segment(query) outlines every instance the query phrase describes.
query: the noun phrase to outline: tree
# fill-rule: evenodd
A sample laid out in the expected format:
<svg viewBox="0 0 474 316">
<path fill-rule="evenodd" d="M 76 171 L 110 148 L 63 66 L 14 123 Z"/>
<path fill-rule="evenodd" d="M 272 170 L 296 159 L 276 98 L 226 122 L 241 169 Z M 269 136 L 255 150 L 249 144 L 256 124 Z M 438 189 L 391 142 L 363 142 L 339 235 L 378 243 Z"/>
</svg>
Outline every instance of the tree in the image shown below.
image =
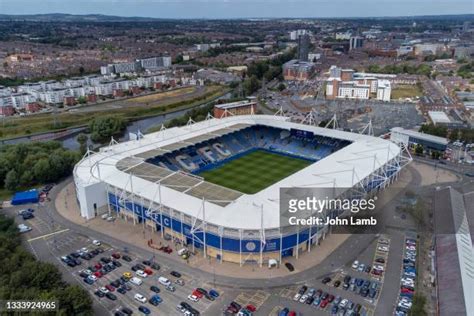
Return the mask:
<svg viewBox="0 0 474 316">
<path fill-rule="evenodd" d="M 282 91 L 286 89 L 286 87 L 284 83 L 280 83 L 277 88 L 279 91 Z"/>
<path fill-rule="evenodd" d="M 84 74 L 85 70 L 83 66 L 80 66 L 79 69 L 79 74 L 82 75 Z"/>
<path fill-rule="evenodd" d="M 122 118 L 114 116 L 106 116 L 102 117 L 99 117 L 92 120 L 89 125 L 89 129 L 91 133 L 91 139 L 95 142 L 104 142 L 110 139 L 110 137 L 119 133 L 125 126 L 125 124 Z"/>
<path fill-rule="evenodd" d="M 85 104 L 87 103 L 87 99 L 83 96 L 82 96 L 78 98 L 78 103 L 81 104 Z"/>
<path fill-rule="evenodd" d="M 257 91 L 259 89 L 260 85 L 260 83 L 256 76 L 255 75 L 248 78 L 243 82 L 243 87 L 245 95 L 250 95 Z"/>
<path fill-rule="evenodd" d="M 81 154 L 85 154 L 87 151 L 87 145 L 88 137 L 86 134 L 82 133 L 80 133 L 77 137 L 76 139 L 80 146 L 80 150 Z"/>
<path fill-rule="evenodd" d="M 415 294 L 413 297 L 413 302 L 412 307 L 409 313 L 410 316 L 423 316 L 428 315 L 425 309 L 426 302 L 426 298 L 423 295 L 419 294 Z"/>
<path fill-rule="evenodd" d="M 421 144 L 417 144 L 415 148 L 415 154 L 420 155 L 422 155 L 424 151 L 424 149 L 422 145 Z"/>
<path fill-rule="evenodd" d="M 18 188 L 19 182 L 17 172 L 13 169 L 6 174 L 5 183 L 5 187 L 10 191 L 14 191 Z"/>
<path fill-rule="evenodd" d="M 50 166 L 49 161 L 46 157 L 42 159 L 38 160 L 34 166 L 33 167 L 33 172 L 35 179 L 36 179 L 41 182 L 49 182 L 50 180 Z"/>
</svg>

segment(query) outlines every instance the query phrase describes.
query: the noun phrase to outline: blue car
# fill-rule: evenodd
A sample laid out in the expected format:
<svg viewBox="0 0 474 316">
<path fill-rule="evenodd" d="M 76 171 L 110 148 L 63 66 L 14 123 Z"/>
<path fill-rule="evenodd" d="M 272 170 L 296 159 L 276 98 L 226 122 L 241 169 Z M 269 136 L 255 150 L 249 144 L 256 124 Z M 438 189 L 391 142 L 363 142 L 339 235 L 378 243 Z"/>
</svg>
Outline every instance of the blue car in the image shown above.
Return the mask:
<svg viewBox="0 0 474 316">
<path fill-rule="evenodd" d="M 289 312 L 289 309 L 287 308 L 282 309 L 279 313 L 279 316 L 287 316 Z"/>
<path fill-rule="evenodd" d="M 313 303 L 314 306 L 319 306 L 320 302 L 321 302 L 321 298 L 319 297 L 320 296 L 316 297 Z"/>
<path fill-rule="evenodd" d="M 209 295 L 215 298 L 218 298 L 220 295 L 216 290 L 212 289 L 209 291 Z"/>
<path fill-rule="evenodd" d="M 157 301 L 155 302 L 159 303 L 163 302 L 162 298 L 158 295 L 153 295 L 150 300 Z"/>
<path fill-rule="evenodd" d="M 336 305 L 334 305 L 331 310 L 331 314 L 334 315 L 336 315 L 338 311 L 338 306 Z"/>
<path fill-rule="evenodd" d="M 356 283 L 358 287 L 362 286 L 364 282 L 364 280 L 362 279 L 357 279 Z"/>
<path fill-rule="evenodd" d="M 149 310 L 147 307 L 146 307 L 142 305 L 140 306 L 139 306 L 138 310 L 144 314 L 147 315 L 151 314 L 150 308 Z"/>
<path fill-rule="evenodd" d="M 87 284 L 91 285 L 95 282 L 93 280 L 88 278 L 84 278 L 83 281 Z"/>
</svg>

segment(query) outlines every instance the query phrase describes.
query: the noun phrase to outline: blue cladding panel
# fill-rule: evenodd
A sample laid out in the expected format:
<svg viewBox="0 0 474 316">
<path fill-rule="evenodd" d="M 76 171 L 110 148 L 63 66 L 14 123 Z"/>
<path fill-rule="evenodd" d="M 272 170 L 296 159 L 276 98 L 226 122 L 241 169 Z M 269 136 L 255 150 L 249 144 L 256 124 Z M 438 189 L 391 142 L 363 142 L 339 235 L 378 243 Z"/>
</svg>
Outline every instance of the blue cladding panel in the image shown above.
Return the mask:
<svg viewBox="0 0 474 316">
<path fill-rule="evenodd" d="M 162 225 L 175 231 L 181 233 L 187 237 L 187 243 L 191 245 L 194 238 L 194 246 L 200 248 L 204 240 L 203 231 L 194 232 L 194 237 L 191 233 L 191 226 L 187 224 L 182 224 L 180 220 L 172 219 L 164 213 L 161 220 L 160 213 L 150 214 L 147 208 L 140 205 L 140 204 L 127 201 L 124 206 L 128 211 L 132 211 L 136 214 L 141 222 L 142 211 L 145 218 L 153 220 L 158 225 Z M 260 239 L 246 240 L 241 241 L 237 238 L 222 237 L 222 248 L 224 251 L 239 252 L 240 248 L 243 253 L 247 252 L 259 253 L 261 245 Z M 285 250 L 296 246 L 297 240 L 296 234 L 282 237 L 282 246 L 280 238 L 268 239 L 262 251 L 267 252 L 272 252 L 277 251 L 281 248 Z M 212 233 L 206 233 L 206 241 L 207 245 L 217 248 L 221 248 L 221 240 L 220 236 Z M 119 210 L 119 206 L 123 208 L 117 197 L 113 194 L 109 193 L 109 203 L 114 210 Z M 300 231 L 299 244 L 309 239 L 309 230 Z M 312 234 L 316 234 L 316 229 L 313 229 Z M 286 251 L 287 254 L 292 252 Z"/>
</svg>

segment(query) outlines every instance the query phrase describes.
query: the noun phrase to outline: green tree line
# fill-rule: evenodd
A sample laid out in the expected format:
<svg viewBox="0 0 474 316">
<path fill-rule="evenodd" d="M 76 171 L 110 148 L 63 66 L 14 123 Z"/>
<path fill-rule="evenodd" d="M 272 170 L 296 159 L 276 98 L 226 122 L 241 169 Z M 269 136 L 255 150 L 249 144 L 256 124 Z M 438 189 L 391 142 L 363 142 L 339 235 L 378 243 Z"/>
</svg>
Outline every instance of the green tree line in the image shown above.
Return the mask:
<svg viewBox="0 0 474 316">
<path fill-rule="evenodd" d="M 428 134 L 447 138 L 452 141 L 459 140 L 468 143 L 474 143 L 474 129 L 465 128 L 453 129 L 449 129 L 443 126 L 436 126 L 432 124 L 425 124 L 420 127 L 419 131 Z"/>
<path fill-rule="evenodd" d="M 80 153 L 75 151 L 70 151 L 63 148 L 59 142 L 50 141 L 52 142 L 45 142 L 25 143 L 13 145 L 7 145 L 0 148 L 0 187 L 13 192 L 19 188 L 45 183 L 57 181 L 70 174 L 74 166 L 80 160 Z"/>
<path fill-rule="evenodd" d="M 13 219 L 9 218 L 0 213 L 0 299 L 3 300 L 13 299 L 32 300 L 36 299 L 41 300 L 57 300 L 58 308 L 56 315 L 73 315 L 82 316 L 93 315 L 92 300 L 88 293 L 78 285 L 70 285 L 63 281 L 60 272 L 54 265 L 36 260 L 21 244 L 21 239 Z"/>
<path fill-rule="evenodd" d="M 382 67 L 378 65 L 372 65 L 368 66 L 367 71 L 370 73 L 377 73 L 398 74 L 409 74 L 424 75 L 429 76 L 432 71 L 432 66 L 425 64 L 416 65 L 406 64 L 391 64 Z"/>
</svg>

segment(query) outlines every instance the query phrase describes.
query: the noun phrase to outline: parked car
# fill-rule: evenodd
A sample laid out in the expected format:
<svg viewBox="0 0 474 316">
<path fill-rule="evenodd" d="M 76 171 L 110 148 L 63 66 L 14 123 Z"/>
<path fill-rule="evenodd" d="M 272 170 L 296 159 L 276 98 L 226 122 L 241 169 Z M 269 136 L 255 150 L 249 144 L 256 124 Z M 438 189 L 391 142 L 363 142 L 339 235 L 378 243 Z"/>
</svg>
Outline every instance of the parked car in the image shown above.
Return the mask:
<svg viewBox="0 0 474 316">
<path fill-rule="evenodd" d="M 108 292 L 110 293 L 105 294 L 105 296 L 109 299 L 113 301 L 117 300 L 117 296 L 115 294 Z"/>
<path fill-rule="evenodd" d="M 293 272 L 295 269 L 293 265 L 291 263 L 287 262 L 286 261 L 285 266 L 290 272 Z"/>
<path fill-rule="evenodd" d="M 138 310 L 142 313 L 146 315 L 147 315 L 151 314 L 151 310 L 146 307 L 142 305 L 140 306 L 139 306 Z"/>
<path fill-rule="evenodd" d="M 212 288 L 209 292 L 209 294 L 215 298 L 219 297 L 220 294 L 215 290 L 213 289 Z"/>
<path fill-rule="evenodd" d="M 127 255 L 123 255 L 122 258 L 124 260 L 128 262 L 131 262 L 132 260 L 132 258 Z"/>
<path fill-rule="evenodd" d="M 134 295 L 134 299 L 142 303 L 146 303 L 147 301 L 146 297 L 141 294 L 137 293 Z"/>
<path fill-rule="evenodd" d="M 179 272 L 175 271 L 171 271 L 170 274 L 171 275 L 177 278 L 180 278 L 182 276 Z"/>
</svg>

